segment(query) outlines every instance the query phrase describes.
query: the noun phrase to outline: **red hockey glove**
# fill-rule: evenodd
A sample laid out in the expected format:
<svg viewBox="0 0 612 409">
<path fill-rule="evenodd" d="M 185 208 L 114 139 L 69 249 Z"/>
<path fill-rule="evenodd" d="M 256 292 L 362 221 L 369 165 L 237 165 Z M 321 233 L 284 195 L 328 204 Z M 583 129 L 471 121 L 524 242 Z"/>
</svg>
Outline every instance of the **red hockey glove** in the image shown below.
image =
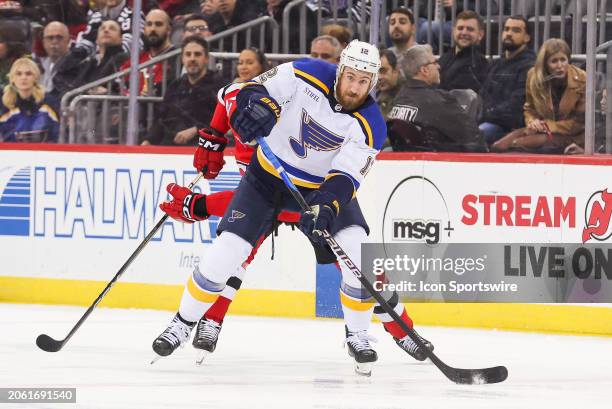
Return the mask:
<svg viewBox="0 0 612 409">
<path fill-rule="evenodd" d="M 212 179 L 216 178 L 223 167 L 225 163 L 223 157 L 223 153 L 228 141 L 224 136 L 214 134 L 215 132 L 208 129 L 202 129 L 198 131 L 199 135 L 199 145 L 194 155 L 193 166 L 201 173 L 203 173 L 206 179 Z"/>
<path fill-rule="evenodd" d="M 206 211 L 205 201 L 206 195 L 193 193 L 189 188 L 178 185 L 174 183 L 170 183 L 165 190 L 174 198 L 170 201 L 161 203 L 159 208 L 174 219 L 184 223 L 193 223 L 197 221 L 204 220 L 209 216 Z"/>
</svg>

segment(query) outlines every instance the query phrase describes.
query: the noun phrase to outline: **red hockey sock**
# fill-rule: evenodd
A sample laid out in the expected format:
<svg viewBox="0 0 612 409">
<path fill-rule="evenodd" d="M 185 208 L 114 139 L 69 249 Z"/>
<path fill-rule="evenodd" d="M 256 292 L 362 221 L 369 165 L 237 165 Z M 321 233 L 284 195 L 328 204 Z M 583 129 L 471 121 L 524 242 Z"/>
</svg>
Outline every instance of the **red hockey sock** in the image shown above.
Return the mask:
<svg viewBox="0 0 612 409">
<path fill-rule="evenodd" d="M 210 194 L 206 196 L 206 211 L 209 215 L 214 216 L 223 217 L 224 214 L 234 194 L 234 191 L 223 191 Z"/>
<path fill-rule="evenodd" d="M 400 339 L 406 336 L 408 334 L 399 326 L 400 325 L 393 320 L 388 322 L 383 322 L 384 328 L 395 338 Z M 402 313 L 400 316 L 403 322 L 404 322 L 410 327 L 408 328 L 413 328 L 413 322 L 407 314 L 405 307 L 403 307 Z"/>
<path fill-rule="evenodd" d="M 222 323 L 224 318 L 227 313 L 229 307 L 232 302 L 232 300 L 222 296 L 219 296 L 217 299 L 208 310 L 205 314 L 205 318 L 214 320 L 218 323 Z"/>
</svg>

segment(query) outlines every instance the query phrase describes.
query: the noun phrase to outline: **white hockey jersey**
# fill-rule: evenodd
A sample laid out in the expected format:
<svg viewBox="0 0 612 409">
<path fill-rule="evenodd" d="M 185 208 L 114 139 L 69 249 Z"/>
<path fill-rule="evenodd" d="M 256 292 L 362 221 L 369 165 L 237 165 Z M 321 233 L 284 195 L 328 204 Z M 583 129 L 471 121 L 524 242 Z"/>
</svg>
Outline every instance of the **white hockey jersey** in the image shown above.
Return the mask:
<svg viewBox="0 0 612 409">
<path fill-rule="evenodd" d="M 361 107 L 355 111 L 345 111 L 334 97 L 335 65 L 316 59 L 304 59 L 280 65 L 254 79 L 258 83 L 263 85 L 269 93 L 282 107 L 280 119 L 266 140 L 294 183 L 299 186 L 316 188 L 328 177 L 338 174 L 346 175 L 352 180 L 356 191 L 373 164 L 376 156 L 386 137 L 386 126 L 379 108 L 375 101 L 369 96 Z M 259 163 L 267 172 L 279 176 L 273 166 L 265 157 L 259 148 L 256 155 Z"/>
</svg>

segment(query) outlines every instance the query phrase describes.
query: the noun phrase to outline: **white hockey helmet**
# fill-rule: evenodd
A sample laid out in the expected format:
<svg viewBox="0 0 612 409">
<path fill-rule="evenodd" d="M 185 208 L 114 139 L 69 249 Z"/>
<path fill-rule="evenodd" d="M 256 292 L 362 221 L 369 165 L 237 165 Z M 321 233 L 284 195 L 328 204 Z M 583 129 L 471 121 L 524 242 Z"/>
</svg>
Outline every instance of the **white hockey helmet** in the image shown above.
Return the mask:
<svg viewBox="0 0 612 409">
<path fill-rule="evenodd" d="M 372 73 L 372 77 L 369 92 L 371 92 L 374 88 L 378 79 L 378 74 L 381 64 L 378 48 L 369 43 L 353 39 L 341 53 L 339 62 L 337 66 L 335 87 L 336 86 L 345 67 L 349 67 L 361 71 Z"/>
</svg>

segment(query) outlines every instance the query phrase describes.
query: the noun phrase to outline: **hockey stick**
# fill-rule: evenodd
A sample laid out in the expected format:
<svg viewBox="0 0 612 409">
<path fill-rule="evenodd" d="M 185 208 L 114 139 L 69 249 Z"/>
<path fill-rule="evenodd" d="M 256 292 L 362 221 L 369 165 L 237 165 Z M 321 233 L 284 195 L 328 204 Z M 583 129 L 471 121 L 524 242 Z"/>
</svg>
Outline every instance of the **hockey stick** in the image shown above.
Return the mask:
<svg viewBox="0 0 612 409">
<path fill-rule="evenodd" d="M 119 270 L 110 282 L 106 286 L 93 303 L 87 310 L 63 340 L 58 341 L 45 334 L 39 335 L 36 340 L 36 345 L 41 349 L 47 352 L 56 352 L 62 349 L 67 342 L 74 334 L 93 311 L 99 303 L 106 295 L 110 289 L 140 253 L 152 238 L 163 225 L 168 218 L 168 214 L 165 214 L 147 235 L 136 249 Z M 204 173 L 200 173 L 189 185 L 189 190 L 198 183 Z"/>
<path fill-rule="evenodd" d="M 342 261 L 345 265 L 379 304 L 409 336 L 411 340 L 417 344 L 448 379 L 458 384 L 486 384 L 503 382 L 508 376 L 507 368 L 503 366 L 479 369 L 464 369 L 448 366 L 423 344 L 414 331 L 406 324 L 381 295 L 363 275 L 349 257 L 329 233 L 325 229 L 322 233 L 325 240 L 338 259 Z M 271 162 L 289 190 L 304 212 L 311 210 L 302 195 L 291 180 L 263 137 L 258 137 L 257 140 L 266 158 Z"/>
</svg>

